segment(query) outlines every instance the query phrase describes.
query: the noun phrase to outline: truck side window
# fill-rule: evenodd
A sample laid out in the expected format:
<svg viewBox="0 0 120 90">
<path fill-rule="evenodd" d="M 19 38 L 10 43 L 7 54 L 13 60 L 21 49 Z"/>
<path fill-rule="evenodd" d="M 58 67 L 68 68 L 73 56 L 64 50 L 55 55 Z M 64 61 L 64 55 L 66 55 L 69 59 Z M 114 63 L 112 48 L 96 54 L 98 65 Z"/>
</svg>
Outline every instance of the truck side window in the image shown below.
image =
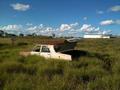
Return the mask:
<svg viewBox="0 0 120 90">
<path fill-rule="evenodd" d="M 46 46 L 42 46 L 42 48 L 41 52 L 50 52 L 49 48 Z"/>
<path fill-rule="evenodd" d="M 38 52 L 40 52 L 40 46 L 36 46 L 33 50 L 33 51 Z"/>
</svg>

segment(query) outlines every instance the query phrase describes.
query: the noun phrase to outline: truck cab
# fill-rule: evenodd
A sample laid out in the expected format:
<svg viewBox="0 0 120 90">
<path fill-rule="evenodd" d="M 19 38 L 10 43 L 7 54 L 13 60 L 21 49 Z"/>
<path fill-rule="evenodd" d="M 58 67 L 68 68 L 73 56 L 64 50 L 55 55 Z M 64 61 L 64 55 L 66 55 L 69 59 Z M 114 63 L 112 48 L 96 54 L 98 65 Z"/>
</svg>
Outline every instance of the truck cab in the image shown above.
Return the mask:
<svg viewBox="0 0 120 90">
<path fill-rule="evenodd" d="M 32 55 L 37 55 L 42 56 L 46 58 L 60 59 L 68 60 L 71 61 L 72 60 L 71 55 L 65 54 L 58 52 L 55 51 L 54 45 L 36 45 L 30 53 Z"/>
</svg>

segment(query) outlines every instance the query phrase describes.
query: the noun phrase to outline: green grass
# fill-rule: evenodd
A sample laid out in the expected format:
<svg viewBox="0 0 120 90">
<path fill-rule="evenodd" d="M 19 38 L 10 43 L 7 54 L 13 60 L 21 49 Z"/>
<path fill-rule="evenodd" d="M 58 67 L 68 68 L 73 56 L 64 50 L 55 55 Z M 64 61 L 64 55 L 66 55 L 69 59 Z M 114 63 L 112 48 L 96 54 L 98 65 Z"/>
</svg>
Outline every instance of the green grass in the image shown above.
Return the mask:
<svg viewBox="0 0 120 90">
<path fill-rule="evenodd" d="M 0 90 L 120 90 L 120 39 L 86 39 L 81 41 L 77 43 L 76 49 L 85 51 L 89 54 L 80 57 L 79 60 L 70 62 L 62 60 L 48 59 L 47 60 L 42 57 L 36 56 L 32 56 L 24 57 L 19 55 L 19 52 L 23 50 L 29 50 L 34 46 L 35 42 L 39 41 L 39 38 L 34 39 L 32 38 L 20 38 L 16 39 L 15 44 L 16 45 L 11 45 L 10 39 L 4 38 L 0 38 L 0 86 Z"/>
</svg>

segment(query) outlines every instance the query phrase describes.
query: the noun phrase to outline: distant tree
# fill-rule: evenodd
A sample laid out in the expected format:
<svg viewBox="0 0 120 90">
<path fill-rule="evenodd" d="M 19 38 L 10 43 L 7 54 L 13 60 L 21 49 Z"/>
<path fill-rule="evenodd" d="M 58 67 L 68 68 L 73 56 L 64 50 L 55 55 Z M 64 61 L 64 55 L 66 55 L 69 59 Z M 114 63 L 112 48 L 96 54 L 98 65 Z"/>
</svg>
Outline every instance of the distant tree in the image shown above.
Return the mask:
<svg viewBox="0 0 120 90">
<path fill-rule="evenodd" d="M 0 37 L 4 36 L 4 31 L 0 30 Z"/>
<path fill-rule="evenodd" d="M 32 36 L 37 36 L 37 34 L 36 33 L 32 33 Z"/>
<path fill-rule="evenodd" d="M 18 35 L 12 34 L 8 34 L 5 36 L 12 37 L 16 37 Z"/>
<path fill-rule="evenodd" d="M 24 34 L 20 33 L 19 36 L 20 37 L 24 37 Z"/>
<path fill-rule="evenodd" d="M 56 34 L 55 36 L 55 33 L 52 33 L 52 37 L 55 38 Z"/>
</svg>

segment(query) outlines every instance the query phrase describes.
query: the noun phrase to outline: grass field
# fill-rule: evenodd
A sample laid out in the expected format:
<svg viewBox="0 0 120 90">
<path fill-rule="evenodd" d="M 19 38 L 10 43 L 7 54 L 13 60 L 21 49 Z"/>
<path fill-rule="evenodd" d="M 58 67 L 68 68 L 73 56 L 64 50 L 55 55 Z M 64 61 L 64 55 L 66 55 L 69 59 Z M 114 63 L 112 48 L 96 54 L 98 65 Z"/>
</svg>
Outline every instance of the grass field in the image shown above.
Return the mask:
<svg viewBox="0 0 120 90">
<path fill-rule="evenodd" d="M 81 55 L 78 61 L 75 60 L 71 62 L 60 60 L 51 60 L 53 59 L 46 60 L 42 57 L 34 56 L 23 57 L 19 55 L 19 52 L 23 50 L 30 50 L 36 43 L 40 43 L 43 41 L 55 41 L 52 39 L 41 39 L 37 38 L 33 37 L 35 38 L 16 38 L 14 45 L 13 46 L 10 38 L 0 38 L 0 90 L 120 90 L 120 40 L 119 38 L 107 39 L 88 39 L 82 40 L 78 42 L 75 48 L 83 51 L 88 53 L 85 55 Z M 60 39 L 60 41 L 63 41 L 63 39 Z M 58 41 L 59 39 L 54 39 Z"/>
</svg>

